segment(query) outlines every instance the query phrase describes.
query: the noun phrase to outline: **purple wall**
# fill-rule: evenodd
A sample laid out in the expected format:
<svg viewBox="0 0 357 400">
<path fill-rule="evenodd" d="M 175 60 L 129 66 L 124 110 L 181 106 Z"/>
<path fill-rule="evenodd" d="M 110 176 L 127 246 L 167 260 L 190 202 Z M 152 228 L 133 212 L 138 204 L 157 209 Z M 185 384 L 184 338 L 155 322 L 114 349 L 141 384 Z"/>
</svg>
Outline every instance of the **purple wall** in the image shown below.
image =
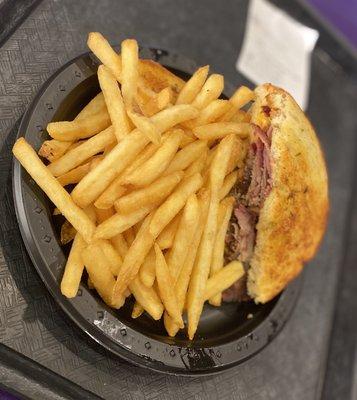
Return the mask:
<svg viewBox="0 0 357 400">
<path fill-rule="evenodd" d="M 316 8 L 319 13 L 334 25 L 349 41 L 357 50 L 357 0 L 307 0 L 310 4 Z"/>
</svg>

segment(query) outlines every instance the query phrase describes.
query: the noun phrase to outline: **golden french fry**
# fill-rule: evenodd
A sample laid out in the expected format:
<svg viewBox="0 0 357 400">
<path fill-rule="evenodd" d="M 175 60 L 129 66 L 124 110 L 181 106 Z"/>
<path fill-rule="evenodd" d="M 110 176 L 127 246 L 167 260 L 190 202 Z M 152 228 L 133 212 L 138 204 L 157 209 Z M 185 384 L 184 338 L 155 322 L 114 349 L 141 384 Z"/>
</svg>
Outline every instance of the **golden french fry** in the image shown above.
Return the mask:
<svg viewBox="0 0 357 400">
<path fill-rule="evenodd" d="M 117 276 L 119 271 L 122 264 L 122 259 L 120 255 L 109 241 L 105 240 L 100 240 L 96 242 L 102 251 L 108 262 L 108 263 L 110 270 L 114 277 L 116 277 Z"/>
<path fill-rule="evenodd" d="M 86 118 L 72 121 L 50 122 L 47 126 L 47 130 L 50 136 L 54 139 L 62 141 L 74 141 L 76 140 L 90 137 L 98 133 L 106 128 L 110 125 L 110 119 L 109 115 L 106 111 L 96 114 L 92 115 Z"/>
<path fill-rule="evenodd" d="M 242 263 L 238 261 L 232 261 L 221 269 L 211 277 L 208 279 L 205 290 L 204 299 L 206 300 L 214 298 L 219 295 L 225 290 L 231 286 L 245 274 L 244 269 Z"/>
<path fill-rule="evenodd" d="M 224 79 L 222 75 L 216 74 L 212 74 L 207 80 L 191 104 L 197 109 L 201 110 L 208 106 L 211 102 L 219 98 L 223 90 L 224 86 Z"/>
<path fill-rule="evenodd" d="M 134 304 L 131 316 L 134 320 L 135 319 L 141 316 L 144 311 L 144 309 L 138 301 L 137 300 Z"/>
<path fill-rule="evenodd" d="M 128 244 L 129 248 L 130 247 L 135 239 L 136 233 L 134 229 L 134 225 L 123 232 L 123 235 L 125 239 Z"/>
<path fill-rule="evenodd" d="M 114 76 L 110 71 L 110 70 L 103 65 L 100 65 L 98 69 L 98 77 L 99 83 L 103 93 L 112 124 L 114 128 L 114 132 L 118 142 L 125 137 L 131 130 L 125 109 L 122 96 L 117 82 Z"/>
<path fill-rule="evenodd" d="M 225 178 L 221 189 L 219 195 L 219 199 L 221 200 L 225 198 L 229 193 L 237 181 L 238 175 L 238 171 L 234 171 L 225 177 Z"/>
<path fill-rule="evenodd" d="M 156 257 L 155 253 L 154 248 L 152 248 L 146 257 L 140 269 L 139 273 L 140 279 L 144 284 L 144 285 L 149 287 L 153 286 L 155 280 L 156 274 Z"/>
<path fill-rule="evenodd" d="M 138 45 L 136 40 L 132 39 L 127 39 L 121 42 L 121 48 L 122 69 L 121 80 L 122 78 L 121 85 L 124 102 L 127 109 L 132 109 L 133 103 L 137 92 L 138 80 L 139 76 L 138 69 L 139 58 L 138 51 Z"/>
<path fill-rule="evenodd" d="M 185 171 L 185 176 L 188 177 L 196 173 L 201 173 L 204 168 L 205 168 L 207 156 L 208 156 L 208 147 L 206 146 L 200 157 L 195 160 Z"/>
<path fill-rule="evenodd" d="M 66 186 L 68 185 L 77 183 L 89 172 L 90 168 L 91 162 L 88 162 L 75 168 L 62 175 L 58 176 L 57 180 L 61 185 L 62 186 Z"/>
<path fill-rule="evenodd" d="M 205 108 L 202 109 L 200 115 L 196 119 L 189 121 L 185 122 L 185 126 L 192 128 L 196 126 L 206 125 L 216 121 L 232 107 L 228 100 L 217 99 L 208 104 Z"/>
<path fill-rule="evenodd" d="M 241 175 L 243 175 L 243 173 L 245 166 L 245 162 L 246 158 L 250 145 L 250 140 L 248 139 L 244 140 L 237 136 L 236 135 L 233 144 L 231 155 L 228 164 L 226 174 L 228 174 L 237 168 L 240 170 Z"/>
<path fill-rule="evenodd" d="M 168 166 L 164 174 L 166 175 L 172 173 L 176 171 L 181 171 L 185 169 L 203 154 L 207 150 L 207 145 L 205 141 L 196 140 L 195 142 L 189 144 L 182 149 L 178 152 L 176 154 Z"/>
<path fill-rule="evenodd" d="M 166 226 L 159 235 L 156 241 L 156 243 L 160 246 L 161 250 L 171 248 L 173 243 L 175 234 L 181 217 L 181 213 L 178 213 Z"/>
<path fill-rule="evenodd" d="M 176 100 L 176 104 L 188 104 L 192 103 L 202 88 L 205 82 L 208 75 L 209 69 L 208 65 L 198 69 L 192 76 L 185 84 L 181 90 Z"/>
<path fill-rule="evenodd" d="M 104 93 L 100 92 L 78 113 L 75 119 L 76 120 L 83 119 L 95 114 L 106 111 L 106 106 L 103 94 Z"/>
<path fill-rule="evenodd" d="M 104 210 L 102 209 L 98 209 L 98 208 L 94 206 L 94 208 L 96 216 L 96 220 L 97 224 L 100 224 L 108 219 L 115 214 L 115 209 L 114 211 L 113 207 Z"/>
<path fill-rule="evenodd" d="M 68 258 L 66 264 L 64 274 L 62 278 L 61 285 L 61 293 L 68 298 L 72 298 L 76 296 L 78 290 L 82 275 L 84 266 L 81 255 L 83 250 L 87 245 L 83 238 L 80 234 L 77 234 L 74 239 Z"/>
<path fill-rule="evenodd" d="M 72 197 L 75 202 L 82 207 L 85 207 L 97 199 L 109 185 L 133 160 L 136 156 L 148 143 L 148 140 L 140 131 L 136 130 L 128 135 L 119 143 L 112 150 L 95 169 L 91 170 L 77 185 L 72 193 Z M 195 118 L 198 112 L 193 107 L 185 105 L 177 105 L 164 110 L 153 116 L 151 119 L 156 125 L 160 132 L 163 132 L 185 120 Z"/>
<path fill-rule="evenodd" d="M 93 284 L 89 276 L 88 275 L 87 284 L 88 288 L 91 290 L 95 289 Z M 84 265 L 83 263 L 83 267 L 84 269 Z"/>
<path fill-rule="evenodd" d="M 43 142 L 39 151 L 38 150 L 38 155 L 41 157 L 45 158 L 49 161 L 52 162 L 58 159 L 69 149 L 72 144 L 70 141 L 66 142 L 53 139 L 49 140 L 47 140 Z"/>
<path fill-rule="evenodd" d="M 248 137 L 251 131 L 251 124 L 247 123 L 225 122 L 220 122 L 216 123 L 213 123 L 193 128 L 193 132 L 199 139 L 206 140 L 210 140 L 219 139 L 231 134 L 236 134 L 243 138 Z"/>
<path fill-rule="evenodd" d="M 130 184 L 136 186 L 145 186 L 150 184 L 156 179 L 164 172 L 176 153 L 178 149 L 181 139 L 181 130 L 174 130 L 158 149 L 152 157 L 150 158 L 134 171 L 130 175 L 123 179 L 125 184 Z"/>
<path fill-rule="evenodd" d="M 190 283 L 187 300 L 188 322 L 188 330 L 189 338 L 192 339 L 197 329 L 204 302 L 204 291 L 209 274 L 212 257 L 213 248 L 217 227 L 217 220 L 219 201 L 219 192 L 221 189 L 225 175 L 225 173 L 232 148 L 234 136 L 230 135 L 221 140 L 217 147 L 210 169 L 209 179 L 210 185 L 210 201 L 207 219 L 197 256 L 198 258 L 193 271 Z"/>
<path fill-rule="evenodd" d="M 95 225 L 88 217 L 83 210 L 78 207 L 73 201 L 71 197 L 65 189 L 60 184 L 38 157 L 36 153 L 24 138 L 19 138 L 15 143 L 13 149 L 13 153 L 18 160 L 49 198 L 76 230 L 76 231 L 80 233 L 86 241 L 90 241 L 95 229 Z"/>
<path fill-rule="evenodd" d="M 148 186 L 141 189 L 135 190 L 119 198 L 114 204 L 115 208 L 119 214 L 127 214 L 149 204 L 159 204 L 170 194 L 180 181 L 184 174 L 178 171 L 158 179 Z"/>
<path fill-rule="evenodd" d="M 134 225 L 141 220 L 155 208 L 155 204 L 149 204 L 145 206 L 140 208 L 129 214 L 119 214 L 117 213 L 105 221 L 98 225 L 94 233 L 94 239 L 110 239 L 120 233 L 125 231 Z"/>
<path fill-rule="evenodd" d="M 139 231 L 129 249 L 124 259 L 121 267 L 118 276 L 113 292 L 113 297 L 114 301 L 120 298 L 129 284 L 134 280 L 145 258 L 152 246 L 155 238 L 150 234 L 149 229 L 150 222 L 152 218 L 152 214 L 149 214 L 145 219 Z M 145 304 L 139 299 L 138 300 L 145 309 Z M 128 289 L 132 290 L 130 285 Z"/>
<path fill-rule="evenodd" d="M 187 290 L 189 286 L 190 279 L 192 271 L 201 239 L 204 227 L 206 223 L 207 215 L 209 204 L 209 192 L 205 190 L 199 195 L 199 207 L 200 211 L 199 222 L 196 228 L 195 234 L 189 248 L 182 268 L 176 283 L 175 286 L 175 291 L 180 310 L 182 312 L 184 308 Z M 166 329 L 170 336 L 174 336 L 180 328 L 178 324 L 165 312 L 164 319 L 164 324 Z"/>
<path fill-rule="evenodd" d="M 48 166 L 49 169 L 54 176 L 60 176 L 66 173 L 76 167 L 80 165 L 91 157 L 100 152 L 109 144 L 115 143 L 116 139 L 115 140 L 114 130 L 112 126 L 111 126 L 97 134 L 75 148 L 70 150 L 62 156 Z"/>
<path fill-rule="evenodd" d="M 113 49 L 107 40 L 98 32 L 91 32 L 88 36 L 87 44 L 91 51 L 98 57 L 100 61 L 110 69 L 116 80 L 120 82 L 121 80 L 122 67 L 121 58 Z"/>
<path fill-rule="evenodd" d="M 163 313 L 164 308 L 160 299 L 152 287 L 148 287 L 143 284 L 137 276 L 129 285 L 129 288 L 136 300 L 144 309 L 154 320 L 159 320 Z"/>
<path fill-rule="evenodd" d="M 130 165 L 117 177 L 112 182 L 98 198 L 95 202 L 96 207 L 104 209 L 111 207 L 117 199 L 127 192 L 127 187 L 123 185 L 123 178 L 128 175 L 149 158 L 156 152 L 157 146 L 152 143 L 148 144 L 144 149 Z"/>
<path fill-rule="evenodd" d="M 159 92 L 155 98 L 155 101 L 158 112 L 169 106 L 172 101 L 173 95 L 173 93 L 171 87 L 166 87 Z"/>
<path fill-rule="evenodd" d="M 82 143 L 76 147 L 67 151 L 64 155 L 53 162 L 48 166 L 48 168 L 54 176 L 59 176 L 63 175 L 74 168 L 80 165 L 91 157 L 100 152 L 104 149 L 107 145 L 115 142 L 114 130 L 111 126 Z"/>
<path fill-rule="evenodd" d="M 199 217 L 199 204 L 196 195 L 192 194 L 187 200 L 175 235 L 172 247 L 167 254 L 167 263 L 174 284 L 175 284 L 185 261 L 186 256 L 198 223 Z"/>
<path fill-rule="evenodd" d="M 229 222 L 232 214 L 234 200 L 233 196 L 225 199 L 220 203 L 218 213 L 218 225 L 213 249 L 211 266 L 210 271 L 210 276 L 212 276 L 222 269 L 224 264 L 224 258 L 225 240 Z M 211 297 L 209 301 L 211 305 L 219 306 L 221 303 L 221 295 L 220 293 L 215 296 Z"/>
<path fill-rule="evenodd" d="M 174 284 L 173 280 L 168 267 L 166 263 L 165 259 L 159 246 L 156 244 L 154 245 L 156 257 L 156 278 L 158 285 L 161 300 L 164 305 L 165 309 L 170 317 L 178 324 L 182 327 L 184 326 L 182 318 L 181 312 L 178 305 L 175 293 L 172 289 Z"/>
<path fill-rule="evenodd" d="M 82 252 L 82 258 L 89 276 L 95 288 L 106 304 L 107 304 L 114 308 L 120 308 L 124 304 L 125 298 L 124 296 L 119 297 L 117 296 L 114 302 L 111 295 L 115 284 L 115 280 L 110 268 L 109 262 L 98 243 L 94 243 L 87 246 Z"/>
<path fill-rule="evenodd" d="M 127 111 L 129 117 L 133 123 L 140 131 L 146 135 L 149 140 L 155 144 L 160 144 L 161 140 L 161 136 L 159 132 L 153 122 L 148 118 L 144 116 L 130 110 Z"/>
<path fill-rule="evenodd" d="M 186 130 L 187 131 L 183 131 L 182 138 L 181 137 L 180 147 L 181 149 L 192 143 L 196 141 L 198 139 L 194 136 L 196 135 L 191 134 L 190 132 Z"/>
<path fill-rule="evenodd" d="M 120 255 L 123 260 L 129 248 L 129 247 L 122 233 L 120 233 L 110 239 L 114 247 Z"/>
<path fill-rule="evenodd" d="M 247 87 L 243 86 L 240 86 L 234 93 L 229 100 L 236 108 L 237 109 L 239 109 L 243 107 L 251 101 L 255 100 L 255 95 L 254 91 L 253 91 Z"/>
<path fill-rule="evenodd" d="M 202 185 L 203 181 L 201 175 L 197 173 L 196 174 L 184 179 L 177 187 L 175 190 L 159 208 L 155 212 L 153 216 L 152 220 L 150 224 L 150 233 L 156 238 L 165 227 L 178 213 L 184 206 L 186 202 L 190 195 L 196 192 Z"/>
<path fill-rule="evenodd" d="M 66 220 L 62 225 L 61 227 L 60 238 L 61 244 L 64 245 L 68 243 L 73 240 L 77 233 L 74 227 Z"/>
</svg>

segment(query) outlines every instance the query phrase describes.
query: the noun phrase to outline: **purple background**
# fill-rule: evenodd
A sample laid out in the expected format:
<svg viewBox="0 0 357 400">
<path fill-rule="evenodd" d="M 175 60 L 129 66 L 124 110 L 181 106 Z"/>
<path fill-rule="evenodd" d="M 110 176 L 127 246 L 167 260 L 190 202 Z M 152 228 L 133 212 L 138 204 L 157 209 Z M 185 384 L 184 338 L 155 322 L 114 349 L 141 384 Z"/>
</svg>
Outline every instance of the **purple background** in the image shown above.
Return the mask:
<svg viewBox="0 0 357 400">
<path fill-rule="evenodd" d="M 348 39 L 351 44 L 357 49 L 357 0 L 307 0 L 320 14 L 337 28 L 341 32 L 344 37 Z"/>
</svg>

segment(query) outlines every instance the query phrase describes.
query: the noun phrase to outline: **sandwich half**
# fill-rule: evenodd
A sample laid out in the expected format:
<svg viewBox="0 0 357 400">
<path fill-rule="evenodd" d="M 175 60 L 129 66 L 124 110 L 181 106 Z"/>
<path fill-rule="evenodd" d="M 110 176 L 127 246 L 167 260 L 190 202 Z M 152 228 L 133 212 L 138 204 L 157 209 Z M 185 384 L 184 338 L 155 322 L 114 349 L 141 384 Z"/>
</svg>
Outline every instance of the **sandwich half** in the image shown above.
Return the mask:
<svg viewBox="0 0 357 400">
<path fill-rule="evenodd" d="M 291 96 L 285 91 L 270 84 L 265 84 L 255 88 L 256 98 L 250 110 L 253 131 L 250 140 L 250 147 L 246 160 L 243 180 L 237 183 L 231 193 L 237 198 L 227 234 L 225 257 L 227 261 L 238 259 L 242 261 L 247 271 L 246 275 L 223 293 L 223 301 L 241 301 L 249 298 L 258 303 L 264 303 L 272 299 L 278 294 L 301 272 L 304 263 L 313 257 L 325 231 L 329 205 L 328 200 L 328 180 L 324 158 L 315 131 L 303 112 Z"/>
</svg>

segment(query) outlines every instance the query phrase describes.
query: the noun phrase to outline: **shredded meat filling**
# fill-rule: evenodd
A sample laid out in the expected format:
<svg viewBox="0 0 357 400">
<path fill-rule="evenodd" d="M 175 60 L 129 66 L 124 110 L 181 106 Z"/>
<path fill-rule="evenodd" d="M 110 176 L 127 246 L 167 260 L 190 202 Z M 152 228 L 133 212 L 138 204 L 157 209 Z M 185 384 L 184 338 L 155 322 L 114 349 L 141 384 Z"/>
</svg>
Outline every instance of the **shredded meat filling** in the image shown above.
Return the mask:
<svg viewBox="0 0 357 400">
<path fill-rule="evenodd" d="M 256 235 L 256 226 L 258 219 L 260 210 L 271 189 L 271 175 L 272 177 L 270 150 L 271 146 L 272 130 L 271 126 L 266 132 L 256 126 L 254 132 L 254 139 L 251 145 L 246 166 L 245 176 L 242 183 L 233 189 L 232 194 L 236 197 L 236 202 L 230 223 L 226 238 L 226 247 L 225 258 L 227 262 L 238 259 L 247 265 L 253 253 Z M 239 280 L 224 292 L 222 297 L 224 301 L 230 302 L 235 301 L 243 301 L 248 299 L 246 287 L 246 276 Z"/>
</svg>

